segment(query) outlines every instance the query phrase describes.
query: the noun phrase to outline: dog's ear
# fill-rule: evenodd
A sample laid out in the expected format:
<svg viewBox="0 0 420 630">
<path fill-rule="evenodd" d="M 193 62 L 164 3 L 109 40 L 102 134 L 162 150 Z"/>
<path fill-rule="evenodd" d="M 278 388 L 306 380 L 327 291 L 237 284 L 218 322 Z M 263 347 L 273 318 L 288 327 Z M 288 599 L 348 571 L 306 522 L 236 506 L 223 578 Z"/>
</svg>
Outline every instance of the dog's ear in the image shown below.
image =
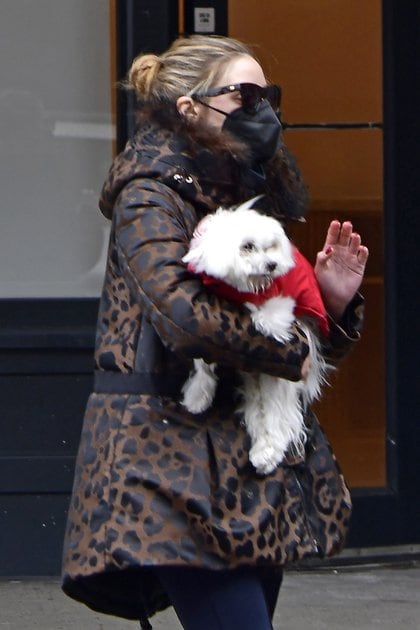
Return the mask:
<svg viewBox="0 0 420 630">
<path fill-rule="evenodd" d="M 191 263 L 192 267 L 196 270 L 199 266 L 202 258 L 203 252 L 203 248 L 199 245 L 195 246 L 190 248 L 188 252 L 184 256 L 181 261 L 187 264 Z"/>
<path fill-rule="evenodd" d="M 258 195 L 241 204 L 238 205 L 236 209 L 239 210 L 247 210 L 252 208 L 256 202 L 264 196 L 265 195 Z"/>
<path fill-rule="evenodd" d="M 214 215 L 210 214 L 204 217 L 197 225 L 195 229 L 193 234 L 193 238 L 191 239 L 189 251 L 187 253 L 181 260 L 185 263 L 192 263 L 194 267 L 197 267 L 200 262 L 203 255 L 203 239 L 210 225 L 214 218 Z"/>
<path fill-rule="evenodd" d="M 196 226 L 191 243 L 193 247 L 198 244 L 204 235 L 208 230 L 211 224 L 214 220 L 215 214 L 208 214 L 203 217 Z"/>
</svg>

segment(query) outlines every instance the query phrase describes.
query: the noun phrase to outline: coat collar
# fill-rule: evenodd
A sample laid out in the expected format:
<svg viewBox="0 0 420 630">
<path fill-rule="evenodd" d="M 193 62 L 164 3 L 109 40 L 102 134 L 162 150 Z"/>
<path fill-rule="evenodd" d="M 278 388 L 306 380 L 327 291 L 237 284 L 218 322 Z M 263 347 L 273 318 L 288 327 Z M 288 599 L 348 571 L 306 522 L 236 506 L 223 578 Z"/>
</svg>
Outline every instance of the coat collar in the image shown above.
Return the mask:
<svg viewBox="0 0 420 630">
<path fill-rule="evenodd" d="M 101 194 L 100 207 L 104 215 L 111 219 L 114 204 L 123 187 L 131 180 L 139 178 L 149 178 L 158 179 L 181 195 L 184 200 L 193 203 L 200 217 L 222 205 L 232 205 L 259 194 L 266 194 L 267 211 L 278 218 L 286 217 L 298 218 L 303 215 L 306 204 L 306 190 L 298 170 L 284 145 L 280 145 L 277 157 L 258 171 L 252 169 L 249 151 L 244 143 L 240 142 L 230 133 L 199 129 L 190 125 L 178 116 L 169 113 L 163 108 L 156 110 L 145 109 L 139 115 L 137 132 L 114 162 L 109 172 Z"/>
</svg>

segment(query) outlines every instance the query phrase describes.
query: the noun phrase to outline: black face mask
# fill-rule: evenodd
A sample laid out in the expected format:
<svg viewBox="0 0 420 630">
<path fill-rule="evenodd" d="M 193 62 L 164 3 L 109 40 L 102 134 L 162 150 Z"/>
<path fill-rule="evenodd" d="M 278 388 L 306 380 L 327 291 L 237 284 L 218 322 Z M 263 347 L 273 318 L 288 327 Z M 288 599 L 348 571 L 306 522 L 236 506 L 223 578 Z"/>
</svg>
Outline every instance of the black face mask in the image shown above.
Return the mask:
<svg viewBox="0 0 420 630">
<path fill-rule="evenodd" d="M 231 113 L 226 114 L 226 119 L 223 125 L 222 129 L 234 134 L 238 138 L 244 141 L 250 147 L 253 157 L 256 162 L 265 162 L 273 157 L 277 149 L 281 128 L 281 124 L 277 116 L 268 101 L 265 100 L 260 103 L 256 112 L 252 114 L 247 113 L 241 108 L 236 109 Z"/>
<path fill-rule="evenodd" d="M 250 147 L 254 161 L 260 163 L 265 162 L 273 157 L 277 149 L 281 128 L 281 124 L 275 112 L 267 100 L 262 100 L 258 105 L 256 111 L 252 113 L 248 113 L 241 107 L 230 113 L 225 112 L 206 103 L 200 100 L 201 104 L 226 116 L 222 129 L 231 133 L 244 142 Z"/>
</svg>

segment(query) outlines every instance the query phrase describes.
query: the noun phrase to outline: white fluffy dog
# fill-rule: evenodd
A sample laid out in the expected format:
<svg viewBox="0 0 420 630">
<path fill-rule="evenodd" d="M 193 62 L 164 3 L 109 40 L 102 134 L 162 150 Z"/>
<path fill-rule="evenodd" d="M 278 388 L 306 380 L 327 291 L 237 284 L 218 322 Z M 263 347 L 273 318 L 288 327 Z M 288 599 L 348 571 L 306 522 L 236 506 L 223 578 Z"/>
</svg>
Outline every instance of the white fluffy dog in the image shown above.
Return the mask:
<svg viewBox="0 0 420 630">
<path fill-rule="evenodd" d="M 203 280 L 211 278 L 220 280 L 227 290 L 223 297 L 229 297 L 230 290 L 236 293 L 235 299 L 245 302 L 251 313 L 252 320 L 257 330 L 265 336 L 271 336 L 281 343 L 286 343 L 291 337 L 291 325 L 296 319 L 294 298 L 280 294 L 281 278 L 295 266 L 296 250 L 291 244 L 279 222 L 273 218 L 260 214 L 250 208 L 256 201 L 252 199 L 234 209 L 218 209 L 215 214 L 206 216 L 197 227 L 188 252 L 183 259 L 189 269 L 203 276 Z M 298 321 L 307 336 L 310 349 L 310 367 L 307 377 L 297 382 L 257 373 L 241 372 L 243 383 L 241 390 L 242 403 L 239 410 L 243 413 L 245 424 L 251 439 L 250 460 L 259 474 L 269 474 L 282 461 L 287 451 L 297 455 L 303 455 L 306 437 L 303 412 L 305 406 L 320 395 L 320 387 L 325 378 L 326 364 L 319 350 L 318 330 L 305 318 Z M 183 405 L 192 413 L 200 413 L 209 408 L 213 400 L 217 384 L 216 364 L 207 365 L 202 359 L 194 359 L 194 368 L 183 388 Z"/>
</svg>

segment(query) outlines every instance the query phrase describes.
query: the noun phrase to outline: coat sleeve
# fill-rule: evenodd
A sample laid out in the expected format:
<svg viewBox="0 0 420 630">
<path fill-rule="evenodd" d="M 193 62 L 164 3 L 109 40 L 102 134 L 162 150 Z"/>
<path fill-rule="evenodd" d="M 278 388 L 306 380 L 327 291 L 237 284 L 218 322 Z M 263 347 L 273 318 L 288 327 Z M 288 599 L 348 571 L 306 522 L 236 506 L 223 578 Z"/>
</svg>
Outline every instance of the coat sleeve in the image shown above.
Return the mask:
<svg viewBox="0 0 420 630">
<path fill-rule="evenodd" d="M 354 346 L 360 338 L 364 317 L 364 299 L 358 292 L 347 307 L 340 321 L 336 322 L 331 318 L 329 318 L 330 330 L 329 337 L 323 345 L 323 352 L 328 362 L 332 365 L 338 364 L 349 352 Z"/>
<path fill-rule="evenodd" d="M 215 362 L 246 371 L 260 371 L 291 380 L 300 380 L 302 363 L 309 352 L 305 334 L 296 323 L 293 328 L 291 340 L 284 345 L 271 338 L 266 338 L 257 332 L 245 307 L 216 297 L 204 288 L 198 277 L 187 271 L 182 259 L 188 249 L 189 241 L 195 226 L 196 218 L 189 204 L 185 204 L 176 192 L 159 182 L 144 179 L 131 181 L 122 191 L 115 205 L 113 219 L 120 270 L 125 276 L 130 288 L 164 344 L 174 352 L 188 359 L 201 357 L 208 362 Z"/>
</svg>

